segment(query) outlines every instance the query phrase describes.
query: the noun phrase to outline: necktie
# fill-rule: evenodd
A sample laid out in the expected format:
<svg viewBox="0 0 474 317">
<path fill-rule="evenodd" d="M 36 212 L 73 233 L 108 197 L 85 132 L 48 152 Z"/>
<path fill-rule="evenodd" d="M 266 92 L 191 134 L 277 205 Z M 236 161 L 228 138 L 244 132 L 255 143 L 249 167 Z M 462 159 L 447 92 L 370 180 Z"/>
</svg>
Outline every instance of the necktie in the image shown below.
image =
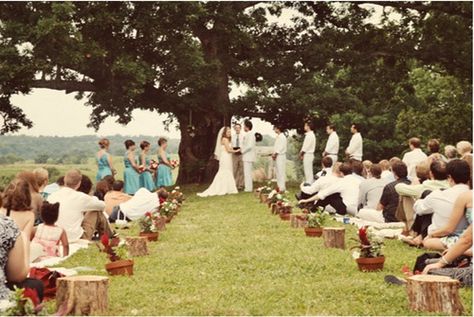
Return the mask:
<svg viewBox="0 0 474 317">
<path fill-rule="evenodd" d="M 236 147 L 239 148 L 240 147 L 239 144 L 239 135 L 237 135 L 236 142 Z"/>
</svg>

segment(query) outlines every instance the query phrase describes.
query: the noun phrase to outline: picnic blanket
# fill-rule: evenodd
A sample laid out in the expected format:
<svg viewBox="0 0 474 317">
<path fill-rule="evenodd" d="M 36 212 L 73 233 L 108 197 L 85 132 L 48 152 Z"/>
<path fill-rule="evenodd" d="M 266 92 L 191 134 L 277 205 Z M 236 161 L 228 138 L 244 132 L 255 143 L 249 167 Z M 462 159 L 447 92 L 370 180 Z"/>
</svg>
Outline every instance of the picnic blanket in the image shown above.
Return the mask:
<svg viewBox="0 0 474 317">
<path fill-rule="evenodd" d="M 88 248 L 90 242 L 87 240 L 79 240 L 79 241 L 69 244 L 69 255 L 65 257 L 49 257 L 37 262 L 31 262 L 29 267 L 36 267 L 38 268 L 55 266 L 59 264 L 81 249 Z M 38 257 L 38 254 L 42 254 L 41 250 L 36 250 L 33 244 L 30 251 L 30 259 L 34 259 Z M 61 253 L 63 248 L 60 248 Z"/>
</svg>

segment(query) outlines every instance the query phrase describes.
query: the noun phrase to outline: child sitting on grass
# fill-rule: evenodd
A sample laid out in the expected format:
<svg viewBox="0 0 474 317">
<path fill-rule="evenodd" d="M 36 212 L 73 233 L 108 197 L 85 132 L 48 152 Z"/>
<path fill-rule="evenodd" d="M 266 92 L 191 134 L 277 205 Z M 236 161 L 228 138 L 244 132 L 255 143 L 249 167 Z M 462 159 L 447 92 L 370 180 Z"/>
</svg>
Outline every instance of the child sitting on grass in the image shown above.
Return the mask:
<svg viewBox="0 0 474 317">
<path fill-rule="evenodd" d="M 69 247 L 68 240 L 65 230 L 55 225 L 59 214 L 59 203 L 51 204 L 47 202 L 44 202 L 41 209 L 41 216 L 43 223 L 34 228 L 34 237 L 32 242 L 38 249 L 42 248 L 42 254 L 31 260 L 35 260 L 39 257 L 60 257 L 59 248 L 59 244 L 61 244 L 63 249 L 62 256 L 65 257 L 69 255 Z"/>
</svg>

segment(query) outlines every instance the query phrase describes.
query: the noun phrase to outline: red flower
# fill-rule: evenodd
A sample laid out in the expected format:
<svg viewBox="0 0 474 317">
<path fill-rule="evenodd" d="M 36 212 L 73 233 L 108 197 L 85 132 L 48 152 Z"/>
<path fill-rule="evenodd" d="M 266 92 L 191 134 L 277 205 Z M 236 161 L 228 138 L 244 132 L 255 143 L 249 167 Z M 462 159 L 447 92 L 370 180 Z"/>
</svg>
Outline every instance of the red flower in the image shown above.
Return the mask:
<svg viewBox="0 0 474 317">
<path fill-rule="evenodd" d="M 159 202 L 161 206 L 166 200 L 165 198 L 161 197 L 159 197 Z"/>
<path fill-rule="evenodd" d="M 147 217 L 151 217 L 151 212 L 146 212 L 145 215 Z"/>
<path fill-rule="evenodd" d="M 279 193 L 280 192 L 280 188 L 278 187 L 276 187 L 276 192 Z"/>
<path fill-rule="evenodd" d="M 283 205 L 282 201 L 278 201 L 277 204 L 278 206 L 282 206 Z"/>
<path fill-rule="evenodd" d="M 109 243 L 109 238 L 107 234 L 103 234 L 101 238 L 101 243 L 102 243 L 104 247 L 108 247 L 110 242 Z"/>
<path fill-rule="evenodd" d="M 34 307 L 38 306 L 40 303 L 40 302 L 36 289 L 26 288 L 23 291 L 23 298 L 27 298 L 31 299 L 32 302 Z"/>
<path fill-rule="evenodd" d="M 361 243 L 366 246 L 370 246 L 370 241 L 368 240 L 367 233 L 367 227 L 363 227 L 359 229 L 359 238 Z"/>
</svg>

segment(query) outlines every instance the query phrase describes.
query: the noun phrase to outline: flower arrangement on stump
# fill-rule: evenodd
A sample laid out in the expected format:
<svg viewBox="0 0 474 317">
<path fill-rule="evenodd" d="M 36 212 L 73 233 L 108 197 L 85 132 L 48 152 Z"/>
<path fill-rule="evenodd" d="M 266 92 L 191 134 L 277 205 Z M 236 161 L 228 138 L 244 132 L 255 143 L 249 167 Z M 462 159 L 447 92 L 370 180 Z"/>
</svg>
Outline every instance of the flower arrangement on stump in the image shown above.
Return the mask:
<svg viewBox="0 0 474 317">
<path fill-rule="evenodd" d="M 375 271 L 382 270 L 385 262 L 385 258 L 382 252 L 383 242 L 383 238 L 375 236 L 372 230 L 366 226 L 359 229 L 358 234 L 358 239 L 352 239 L 359 242 L 359 245 L 352 248 L 353 249 L 359 249 L 359 251 L 353 251 L 353 257 L 357 263 L 360 271 Z"/>
<path fill-rule="evenodd" d="M 0 300 L 0 315 L 17 316 L 25 316 L 44 315 L 46 312 L 43 311 L 43 304 L 40 303 L 39 297 L 37 292 L 35 289 L 27 288 L 17 288 L 15 285 L 14 290 L 11 294 L 9 299 Z"/>
<path fill-rule="evenodd" d="M 105 265 L 107 272 L 111 275 L 133 275 L 133 268 L 134 262 L 132 259 L 128 259 L 128 252 L 124 241 L 120 241 L 119 246 L 112 246 L 108 234 L 103 234 L 100 240 L 100 244 L 98 244 L 99 249 L 107 254 L 107 258 L 111 261 Z"/>
<path fill-rule="evenodd" d="M 176 213 L 178 206 L 177 204 L 172 201 L 166 201 L 162 203 L 159 209 L 159 211 L 160 215 L 166 218 L 166 221 L 168 224 Z"/>
<path fill-rule="evenodd" d="M 180 191 L 180 187 L 178 186 L 177 186 L 169 193 L 168 199 L 167 200 L 175 203 L 179 206 L 181 206 L 183 203 L 185 199 L 185 198 L 184 194 Z"/>
<path fill-rule="evenodd" d="M 146 237 L 150 241 L 157 241 L 159 236 L 158 230 L 163 227 L 165 220 L 160 216 L 159 212 L 156 211 L 152 212 L 146 212 L 144 216 L 140 218 L 138 222 L 140 229 L 140 236 Z"/>
<path fill-rule="evenodd" d="M 328 218 L 327 212 L 326 214 L 323 209 L 319 207 L 315 212 L 309 213 L 306 214 L 306 218 L 307 224 L 305 228 L 304 229 L 306 236 L 313 237 L 320 237 L 322 234 L 324 224 L 327 222 Z"/>
<path fill-rule="evenodd" d="M 271 185 L 271 182 L 268 182 L 266 186 L 264 186 L 257 188 L 257 192 L 259 193 L 260 202 L 265 203 L 267 202 L 268 195 L 272 192 L 273 188 Z"/>
</svg>

